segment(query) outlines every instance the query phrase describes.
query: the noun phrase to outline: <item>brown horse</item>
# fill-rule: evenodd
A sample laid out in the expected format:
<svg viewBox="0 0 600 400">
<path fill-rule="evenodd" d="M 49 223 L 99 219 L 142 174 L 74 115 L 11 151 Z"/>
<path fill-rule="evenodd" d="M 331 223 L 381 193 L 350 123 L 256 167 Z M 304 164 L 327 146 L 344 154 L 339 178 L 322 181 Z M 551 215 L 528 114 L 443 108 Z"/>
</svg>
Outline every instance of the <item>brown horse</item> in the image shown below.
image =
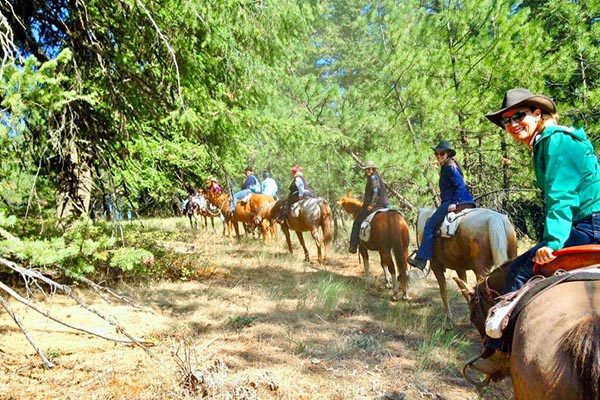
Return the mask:
<svg viewBox="0 0 600 400">
<path fill-rule="evenodd" d="M 305 198 L 296 203 L 298 207 L 298 213 L 290 212 L 286 220 L 281 226 L 281 228 L 285 236 L 289 252 L 293 254 L 290 235 L 290 230 L 295 231 L 304 251 L 305 261 L 310 261 L 309 254 L 303 236 L 302 232 L 310 231 L 311 234 L 316 243 L 318 255 L 318 262 L 321 263 L 324 258 L 322 248 L 323 245 L 326 251 L 333 239 L 333 219 L 330 207 L 326 200 L 319 198 Z M 271 208 L 265 219 L 275 220 L 279 214 L 285 200 L 278 200 Z M 321 228 L 323 236 L 321 239 L 318 229 Z"/>
<path fill-rule="evenodd" d="M 513 225 L 506 216 L 490 209 L 480 208 L 470 212 L 464 216 L 455 235 L 451 238 L 435 237 L 433 259 L 429 262 L 438 282 L 445 312 L 447 317 L 452 321 L 452 315 L 448 302 L 445 277 L 444 273 L 446 268 L 454 269 L 460 279 L 466 282 L 466 270 L 473 270 L 479 282 L 493 266 L 498 266 L 507 260 L 515 257 L 517 252 L 516 232 Z M 435 210 L 430 208 L 419 209 L 417 220 L 417 237 L 421 242 L 426 221 Z"/>
<path fill-rule="evenodd" d="M 397 211 L 391 210 L 389 211 L 377 213 L 374 217 L 371 223 L 371 232 L 369 241 L 365 242 L 361 240 L 359 250 L 363 260 L 367 287 L 370 282 L 369 261 L 368 250 L 379 251 L 381 263 L 387 284 L 390 284 L 387 271 L 386 266 L 392 279 L 393 285 L 393 295 L 395 299 L 398 294 L 398 280 L 402 290 L 402 298 L 407 300 L 407 263 L 409 239 L 409 228 L 404 218 Z M 352 197 L 349 193 L 338 202 L 343 208 L 347 212 L 355 216 L 363 204 L 361 201 Z M 392 255 L 392 249 L 396 260 L 396 268 Z"/>
<path fill-rule="evenodd" d="M 272 196 L 260 194 L 252 194 L 247 202 L 238 201 L 235 210 L 233 224 L 237 236 L 239 239 L 239 231 L 238 222 L 242 223 L 246 226 L 252 229 L 257 226 L 260 227 L 264 240 L 268 241 L 271 226 L 268 220 L 261 220 L 257 225 L 255 217 L 263 209 L 276 202 Z"/>
<path fill-rule="evenodd" d="M 540 399 L 563 400 L 600 400 L 600 281 L 573 281 L 551 286 L 536 296 L 523 308 L 516 321 L 512 343 L 512 352 L 510 356 L 510 374 L 514 388 L 516 400 L 536 400 Z M 474 290 L 470 290 L 464 282 L 455 278 L 460 289 L 469 304 L 471 320 L 483 337 L 485 333 L 485 322 L 488 310 L 495 302 L 490 293 L 499 292 L 503 289 L 508 266 L 493 270 L 486 279 L 475 286 Z M 481 384 L 489 383 L 489 375 Z"/>
</svg>

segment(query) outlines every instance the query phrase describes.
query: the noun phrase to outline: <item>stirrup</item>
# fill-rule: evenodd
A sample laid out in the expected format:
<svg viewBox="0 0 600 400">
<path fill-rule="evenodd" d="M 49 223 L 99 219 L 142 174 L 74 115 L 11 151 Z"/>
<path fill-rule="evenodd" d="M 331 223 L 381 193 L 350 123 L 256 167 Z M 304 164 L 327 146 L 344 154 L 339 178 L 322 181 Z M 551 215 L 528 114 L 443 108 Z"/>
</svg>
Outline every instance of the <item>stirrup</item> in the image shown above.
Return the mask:
<svg viewBox="0 0 600 400">
<path fill-rule="evenodd" d="M 470 383 L 476 387 L 483 388 L 489 385 L 491 378 L 491 374 L 480 370 L 474 367 L 473 363 L 482 357 L 486 352 L 485 350 L 481 354 L 477 355 L 466 361 L 461 370 L 462 376 Z M 485 377 L 482 379 L 478 379 L 469 374 L 469 370 L 474 370 Z"/>
</svg>

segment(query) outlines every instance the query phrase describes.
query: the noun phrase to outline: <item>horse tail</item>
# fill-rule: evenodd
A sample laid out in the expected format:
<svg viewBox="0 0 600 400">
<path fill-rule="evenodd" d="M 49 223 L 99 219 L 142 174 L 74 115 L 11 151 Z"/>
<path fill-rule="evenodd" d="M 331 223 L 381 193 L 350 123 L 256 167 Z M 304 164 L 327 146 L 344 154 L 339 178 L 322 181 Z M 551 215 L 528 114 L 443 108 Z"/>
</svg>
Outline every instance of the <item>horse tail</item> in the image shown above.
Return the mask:
<svg viewBox="0 0 600 400">
<path fill-rule="evenodd" d="M 321 226 L 323 233 L 323 239 L 325 248 L 329 248 L 332 242 L 333 238 L 334 229 L 333 227 L 334 225 L 332 211 L 327 201 L 323 200 L 321 204 L 321 211 L 322 215 L 321 220 Z"/>
<path fill-rule="evenodd" d="M 590 400 L 600 400 L 600 340 L 600 316 L 596 314 L 588 316 L 575 326 L 569 329 L 561 340 L 561 346 L 571 358 L 583 389 L 583 398 Z"/>
<path fill-rule="evenodd" d="M 406 276 L 407 270 L 408 247 L 409 241 L 409 228 L 403 217 L 397 212 L 393 212 L 392 215 L 390 227 L 390 236 L 398 239 L 393 242 L 393 251 L 396 262 L 396 272 L 401 280 Z"/>
<path fill-rule="evenodd" d="M 495 213 L 489 218 L 488 229 L 490 244 L 495 267 L 500 265 L 507 260 L 516 257 L 517 248 L 516 235 L 515 230 L 512 224 L 505 215 L 499 213 Z"/>
</svg>

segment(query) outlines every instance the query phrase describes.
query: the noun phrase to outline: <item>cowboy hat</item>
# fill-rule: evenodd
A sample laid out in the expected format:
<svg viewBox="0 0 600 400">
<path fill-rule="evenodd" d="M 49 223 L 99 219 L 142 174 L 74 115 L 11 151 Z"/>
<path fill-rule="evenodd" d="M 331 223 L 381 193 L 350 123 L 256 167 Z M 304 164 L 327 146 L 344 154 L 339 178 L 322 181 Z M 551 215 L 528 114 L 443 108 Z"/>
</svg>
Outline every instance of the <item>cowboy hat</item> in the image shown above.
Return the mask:
<svg viewBox="0 0 600 400">
<path fill-rule="evenodd" d="M 296 165 L 292 167 L 291 168 L 291 172 L 294 173 L 301 171 L 302 171 L 302 168 L 300 166 Z"/>
<path fill-rule="evenodd" d="M 249 171 L 253 172 L 253 167 L 249 165 L 245 168 L 245 171 Z"/>
<path fill-rule="evenodd" d="M 370 160 L 368 161 L 367 161 L 365 165 L 361 167 L 362 169 L 375 168 L 376 170 L 377 166 L 374 161 Z"/>
<path fill-rule="evenodd" d="M 507 91 L 504 98 L 501 109 L 495 112 L 487 114 L 485 115 L 491 122 L 504 129 L 504 125 L 502 123 L 502 114 L 509 109 L 522 106 L 530 106 L 544 111 L 550 114 L 556 113 L 556 105 L 553 100 L 546 96 L 538 94 L 532 94 L 529 90 L 522 88 L 514 88 Z"/>
<path fill-rule="evenodd" d="M 452 148 L 452 146 L 449 142 L 445 140 L 441 140 L 435 147 L 431 147 L 434 152 L 439 152 L 443 151 L 448 153 L 449 157 L 453 157 L 456 155 L 456 151 Z"/>
<path fill-rule="evenodd" d="M 213 176 L 209 176 L 211 177 L 207 180 L 210 182 L 214 182 L 212 181 L 217 182 L 219 181 Z"/>
</svg>

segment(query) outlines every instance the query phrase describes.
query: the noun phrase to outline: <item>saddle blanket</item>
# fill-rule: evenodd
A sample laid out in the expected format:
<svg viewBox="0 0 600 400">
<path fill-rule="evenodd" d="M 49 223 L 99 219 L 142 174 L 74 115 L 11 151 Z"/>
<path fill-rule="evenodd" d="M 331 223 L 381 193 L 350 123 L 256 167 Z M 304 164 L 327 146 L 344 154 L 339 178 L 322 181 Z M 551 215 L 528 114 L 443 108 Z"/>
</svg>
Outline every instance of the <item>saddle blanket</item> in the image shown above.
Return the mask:
<svg viewBox="0 0 600 400">
<path fill-rule="evenodd" d="M 440 235 L 441 237 L 450 238 L 455 235 L 461 221 L 464 216 L 473 211 L 478 210 L 478 208 L 467 208 L 457 213 L 449 212 L 446 216 L 439 229 Z"/>
<path fill-rule="evenodd" d="M 375 215 L 380 212 L 385 212 L 390 211 L 401 212 L 397 209 L 385 208 L 379 208 L 368 214 L 361 224 L 359 234 L 359 238 L 361 241 L 368 242 L 370 238 L 371 230 L 371 223 Z"/>
<path fill-rule="evenodd" d="M 313 203 L 317 203 L 320 201 L 319 199 L 314 197 L 309 197 L 311 198 L 304 198 L 294 203 L 290 206 L 290 216 L 296 218 L 298 218 L 302 209 L 307 208 L 313 205 Z"/>
<path fill-rule="evenodd" d="M 514 292 L 509 293 L 501 297 L 501 301 L 489 309 L 485 327 L 486 333 L 489 337 L 497 339 L 502 338 L 506 345 L 512 342 L 512 334 L 514 330 L 514 325 L 519 314 L 526 305 L 530 303 L 533 298 L 546 289 L 557 284 L 568 282 L 589 280 L 600 280 L 600 265 L 596 265 L 585 268 L 569 271 L 560 270 L 550 277 L 546 278 L 538 274 L 532 278 L 520 289 Z"/>
</svg>

